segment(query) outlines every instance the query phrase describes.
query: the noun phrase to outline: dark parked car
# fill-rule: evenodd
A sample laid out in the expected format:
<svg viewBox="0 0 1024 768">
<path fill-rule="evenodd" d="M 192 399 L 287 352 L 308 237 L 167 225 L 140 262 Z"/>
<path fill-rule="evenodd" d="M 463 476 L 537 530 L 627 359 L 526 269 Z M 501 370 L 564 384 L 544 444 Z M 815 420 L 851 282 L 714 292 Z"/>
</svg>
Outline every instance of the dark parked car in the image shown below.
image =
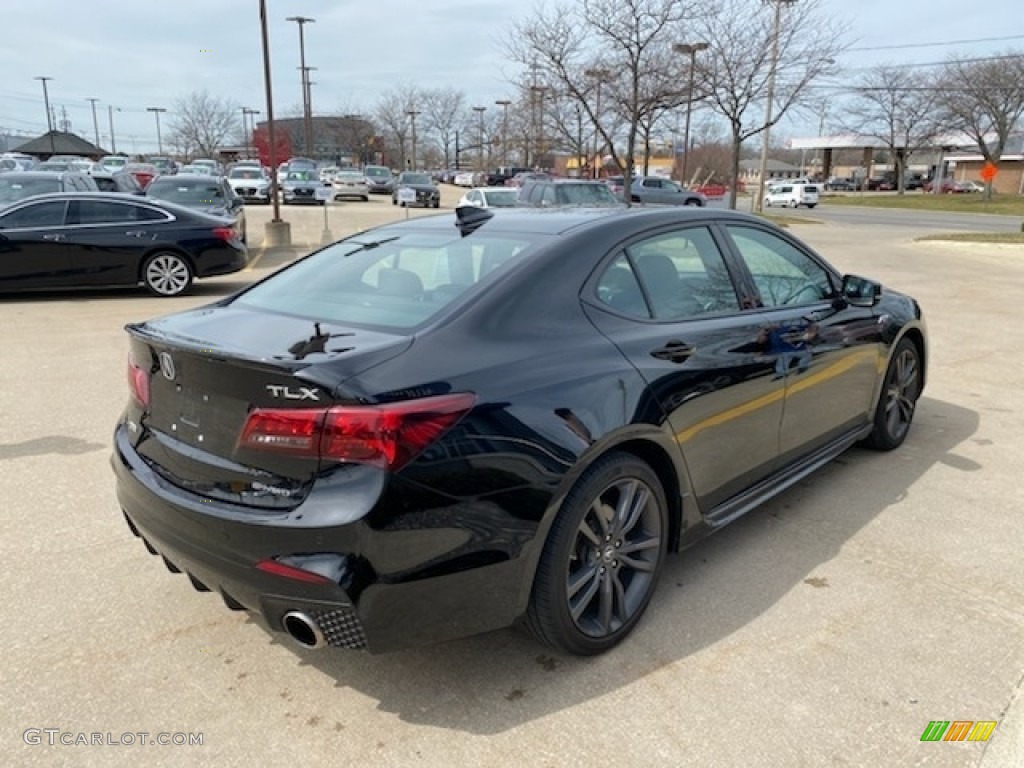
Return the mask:
<svg viewBox="0 0 1024 768">
<path fill-rule="evenodd" d="M 0 174 L 0 208 L 34 195 L 56 192 L 81 192 L 98 191 L 98 186 L 89 174 L 76 171 L 56 172 L 34 171 L 13 171 Z"/>
<path fill-rule="evenodd" d="M 394 177 L 390 169 L 384 166 L 372 165 L 366 165 L 363 170 L 366 180 L 369 193 L 384 194 L 391 194 L 394 190 Z"/>
<path fill-rule="evenodd" d="M 145 193 L 135 176 L 125 171 L 118 171 L 110 172 L 102 170 L 92 170 L 89 174 L 100 191 L 118 192 L 141 195 Z"/>
<path fill-rule="evenodd" d="M 146 189 L 146 195 L 157 200 L 166 201 L 197 210 L 210 215 L 227 218 L 231 220 L 243 243 L 247 243 L 247 227 L 243 200 L 236 194 L 225 178 L 221 177 L 177 174 L 173 176 L 155 178 Z"/>
<path fill-rule="evenodd" d="M 403 188 L 412 189 L 415 193 L 415 202 L 409 205 L 438 208 L 440 204 L 440 193 L 439 189 L 429 174 L 420 172 L 403 172 L 396 178 L 392 195 L 393 206 L 399 204 L 399 193 Z M 404 202 L 400 204 L 405 206 Z"/>
<path fill-rule="evenodd" d="M 906 438 L 925 378 L 926 331 L 917 302 L 865 278 L 842 275 L 791 234 L 753 216 L 708 208 L 501 209 L 493 212 L 467 207 L 452 215 L 413 218 L 354 235 L 290 265 L 237 295 L 200 308 L 130 326 L 130 397 L 115 431 L 113 460 L 117 497 L 132 533 L 201 591 L 214 591 L 233 609 L 247 609 L 308 648 L 335 646 L 381 651 L 489 630 L 521 621 L 540 641 L 575 655 L 601 653 L 630 634 L 651 598 L 666 556 L 735 519 L 861 441 L 892 450 Z"/>
<path fill-rule="evenodd" d="M 631 186 L 631 202 L 640 203 L 671 205 L 679 205 L 703 207 L 707 204 L 706 198 L 701 194 L 687 189 L 670 179 L 656 176 L 640 176 L 633 180 Z"/>
<path fill-rule="evenodd" d="M 549 180 L 528 180 L 518 189 L 517 204 L 528 206 L 565 206 L 569 205 L 586 206 L 622 206 L 622 201 L 614 195 L 604 182 L 561 179 L 551 179 Z"/>
<path fill-rule="evenodd" d="M 0 292 L 66 287 L 90 287 L 142 284 L 159 296 L 175 296 L 187 290 L 194 278 L 230 273 L 246 267 L 247 252 L 231 222 L 171 204 L 159 204 L 137 196 L 98 192 L 42 195 L 15 204 L 0 212 Z"/>
<path fill-rule="evenodd" d="M 854 179 L 841 177 L 831 177 L 823 184 L 825 191 L 854 191 L 858 188 Z"/>
</svg>

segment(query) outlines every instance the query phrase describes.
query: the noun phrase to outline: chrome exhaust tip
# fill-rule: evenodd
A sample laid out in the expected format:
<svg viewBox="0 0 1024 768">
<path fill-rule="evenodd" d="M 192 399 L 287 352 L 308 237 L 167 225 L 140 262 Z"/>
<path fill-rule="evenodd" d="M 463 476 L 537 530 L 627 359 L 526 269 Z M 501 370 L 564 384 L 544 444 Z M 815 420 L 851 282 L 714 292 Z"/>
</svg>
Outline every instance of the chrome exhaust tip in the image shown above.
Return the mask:
<svg viewBox="0 0 1024 768">
<path fill-rule="evenodd" d="M 282 623 L 283 628 L 292 639 L 301 646 L 307 649 L 321 649 L 327 645 L 324 635 L 317 623 L 307 614 L 297 611 L 290 611 L 283 616 Z"/>
</svg>

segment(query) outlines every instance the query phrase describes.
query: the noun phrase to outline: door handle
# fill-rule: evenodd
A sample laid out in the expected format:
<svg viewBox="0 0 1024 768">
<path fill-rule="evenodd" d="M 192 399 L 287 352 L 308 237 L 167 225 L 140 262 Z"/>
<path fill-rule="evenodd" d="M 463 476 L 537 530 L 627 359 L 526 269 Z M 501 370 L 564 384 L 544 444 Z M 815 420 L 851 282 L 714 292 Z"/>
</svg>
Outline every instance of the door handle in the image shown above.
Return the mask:
<svg viewBox="0 0 1024 768">
<path fill-rule="evenodd" d="M 130 237 L 141 237 L 145 232 L 138 230 L 132 231 L 127 231 L 123 234 Z"/>
<path fill-rule="evenodd" d="M 62 241 L 66 239 L 66 237 L 64 234 L 54 233 L 52 234 L 44 234 L 43 237 L 44 240 L 53 241 Z"/>
<path fill-rule="evenodd" d="M 664 346 L 654 350 L 650 353 L 653 357 L 669 361 L 675 363 L 682 363 L 695 353 L 696 348 L 680 340 L 674 339 L 666 342 Z"/>
</svg>

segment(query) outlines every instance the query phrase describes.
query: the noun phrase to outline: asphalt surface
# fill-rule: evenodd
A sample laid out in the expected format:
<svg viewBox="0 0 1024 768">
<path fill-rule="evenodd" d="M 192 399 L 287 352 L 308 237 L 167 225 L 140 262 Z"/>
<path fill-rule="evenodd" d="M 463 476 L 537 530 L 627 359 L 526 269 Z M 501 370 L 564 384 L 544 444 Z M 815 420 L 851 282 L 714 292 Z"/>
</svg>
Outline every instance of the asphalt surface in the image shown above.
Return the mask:
<svg viewBox="0 0 1024 768">
<path fill-rule="evenodd" d="M 811 209 L 790 209 L 774 207 L 765 210 L 773 215 L 801 217 L 851 226 L 867 225 L 884 229 L 902 229 L 907 235 L 928 232 L 946 233 L 959 232 L 979 232 L 984 233 L 1021 232 L 1022 217 L 952 212 L 937 212 L 831 205 L 826 201 Z"/>
<path fill-rule="evenodd" d="M 136 290 L 0 297 L 0 552 L 4 600 L 0 612 L 1 765 L 8 766 L 570 766 L 1018 766 L 1024 763 L 1021 687 L 1024 668 L 1024 489 L 1019 480 L 1024 461 L 1024 332 L 1019 305 L 1024 292 L 1024 247 L 921 244 L 882 222 L 795 224 L 791 229 L 846 271 L 869 275 L 920 298 L 932 336 L 929 381 L 907 444 L 891 455 L 854 449 L 778 498 L 670 561 L 644 622 L 624 645 L 597 659 L 582 660 L 555 655 L 514 630 L 388 655 L 300 650 L 167 571 L 128 531 L 117 507 L 109 463 L 111 429 L 126 399 L 124 323 L 208 302 L 246 284 L 320 241 L 323 211 L 285 208 L 297 247 L 258 252 L 253 270 L 200 283 L 192 296 L 155 300 Z M 376 199 L 330 206 L 332 235 L 340 236 L 405 213 Z M 994 720 L 999 722 L 986 743 L 921 743 L 920 737 L 931 720 Z M 203 745 L 140 745 L 139 732 L 202 734 Z M 268 209 L 250 209 L 250 233 L 259 233 Z M 95 732 L 102 744 L 61 745 L 61 741 L 91 740 Z"/>
</svg>

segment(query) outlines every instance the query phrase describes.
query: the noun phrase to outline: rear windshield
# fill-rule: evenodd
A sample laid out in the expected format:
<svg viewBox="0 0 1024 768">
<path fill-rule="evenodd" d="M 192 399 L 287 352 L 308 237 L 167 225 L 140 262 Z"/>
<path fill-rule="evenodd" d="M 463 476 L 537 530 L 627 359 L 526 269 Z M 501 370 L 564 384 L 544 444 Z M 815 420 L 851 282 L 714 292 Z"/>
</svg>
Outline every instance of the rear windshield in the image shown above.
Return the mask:
<svg viewBox="0 0 1024 768">
<path fill-rule="evenodd" d="M 389 169 L 383 167 L 367 166 L 365 170 L 365 175 L 371 177 L 390 177 L 391 173 Z"/>
<path fill-rule="evenodd" d="M 257 285 L 235 300 L 235 305 L 302 316 L 317 321 L 375 326 L 390 329 L 406 329 L 418 326 L 461 297 L 498 278 L 547 239 L 541 236 L 479 231 L 462 238 L 457 231 L 446 233 L 383 229 L 359 235 L 326 248 Z"/>
<path fill-rule="evenodd" d="M 185 205 L 203 203 L 208 203 L 214 200 L 223 199 L 223 191 L 219 183 L 215 181 L 207 181 L 201 178 L 179 179 L 175 177 L 165 179 L 159 179 L 152 182 L 146 191 L 147 196 Z"/>
<path fill-rule="evenodd" d="M 61 191 L 58 177 L 20 180 L 6 179 L 0 175 L 0 203 L 11 203 L 33 195 L 55 192 Z"/>
<path fill-rule="evenodd" d="M 229 178 L 236 179 L 249 179 L 249 180 L 262 178 L 262 173 L 256 169 L 236 169 L 231 171 Z"/>
</svg>

